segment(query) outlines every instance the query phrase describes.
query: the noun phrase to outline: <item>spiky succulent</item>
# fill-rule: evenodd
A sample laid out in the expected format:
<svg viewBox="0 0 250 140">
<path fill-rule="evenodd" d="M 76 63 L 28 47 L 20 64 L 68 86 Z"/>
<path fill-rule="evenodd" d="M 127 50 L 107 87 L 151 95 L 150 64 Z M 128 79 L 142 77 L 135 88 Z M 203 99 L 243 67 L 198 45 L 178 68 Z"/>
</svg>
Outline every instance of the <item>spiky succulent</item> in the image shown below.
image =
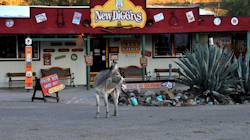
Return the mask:
<svg viewBox="0 0 250 140">
<path fill-rule="evenodd" d="M 239 79 L 238 85 L 239 85 L 243 94 L 250 94 L 250 75 L 249 62 L 243 59 L 242 54 L 237 61 L 238 67 L 237 71 L 237 75 Z"/>
<path fill-rule="evenodd" d="M 238 64 L 234 61 L 232 52 L 226 52 L 226 51 L 216 47 L 208 46 L 199 46 L 193 50 L 186 53 L 186 57 L 180 59 L 180 62 L 176 62 L 178 66 L 182 69 L 180 73 L 181 75 L 180 82 L 187 85 L 191 87 L 195 86 L 199 88 L 203 93 L 207 93 L 207 91 L 214 96 L 221 94 L 221 95 L 225 94 L 225 90 L 230 87 L 234 85 L 236 81 L 233 77 L 233 73 L 236 69 Z"/>
</svg>

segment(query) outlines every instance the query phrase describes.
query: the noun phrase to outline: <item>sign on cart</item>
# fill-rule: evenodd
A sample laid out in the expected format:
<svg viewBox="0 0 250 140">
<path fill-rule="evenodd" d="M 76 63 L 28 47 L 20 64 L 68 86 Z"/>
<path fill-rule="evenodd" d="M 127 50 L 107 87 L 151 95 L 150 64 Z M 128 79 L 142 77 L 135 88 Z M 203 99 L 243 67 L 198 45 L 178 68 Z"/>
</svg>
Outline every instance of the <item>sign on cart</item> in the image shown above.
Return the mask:
<svg viewBox="0 0 250 140">
<path fill-rule="evenodd" d="M 44 77 L 40 79 L 40 84 L 42 88 L 42 90 L 45 96 L 48 96 L 49 94 L 57 92 L 64 89 L 65 87 L 65 85 L 60 83 L 59 79 L 57 74 L 52 74 L 54 75 L 51 75 Z"/>
</svg>

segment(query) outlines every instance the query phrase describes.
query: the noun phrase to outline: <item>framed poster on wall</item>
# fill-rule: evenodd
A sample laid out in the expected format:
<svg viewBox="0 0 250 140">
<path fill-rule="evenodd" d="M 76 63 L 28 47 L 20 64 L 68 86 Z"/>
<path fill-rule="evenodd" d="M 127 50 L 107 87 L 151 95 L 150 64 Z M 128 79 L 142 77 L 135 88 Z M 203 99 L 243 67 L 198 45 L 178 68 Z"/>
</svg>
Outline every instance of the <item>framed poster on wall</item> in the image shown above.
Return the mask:
<svg viewBox="0 0 250 140">
<path fill-rule="evenodd" d="M 130 54 L 140 54 L 141 50 L 140 44 L 140 40 L 138 39 L 128 39 L 126 40 L 122 40 L 121 43 L 121 53 L 129 55 Z"/>
<path fill-rule="evenodd" d="M 51 65 L 51 54 L 49 53 L 44 53 L 43 56 L 43 61 L 44 59 L 43 63 L 44 61 L 44 66 L 48 66 Z"/>
</svg>

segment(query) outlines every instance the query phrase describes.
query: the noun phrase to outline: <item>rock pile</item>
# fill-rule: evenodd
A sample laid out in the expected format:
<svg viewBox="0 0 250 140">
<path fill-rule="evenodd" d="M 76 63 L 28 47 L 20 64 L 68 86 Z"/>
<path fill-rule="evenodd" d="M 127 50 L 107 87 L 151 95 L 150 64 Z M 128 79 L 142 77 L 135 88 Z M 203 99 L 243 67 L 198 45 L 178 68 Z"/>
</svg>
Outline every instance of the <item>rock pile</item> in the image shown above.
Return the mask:
<svg viewBox="0 0 250 140">
<path fill-rule="evenodd" d="M 136 98 L 138 106 L 139 105 L 148 106 L 189 106 L 198 104 L 194 101 L 194 97 L 183 92 L 179 90 L 169 90 L 165 89 L 167 90 L 162 90 L 158 91 L 148 90 L 143 92 L 137 91 L 139 90 L 128 91 L 125 93 L 121 95 L 120 100 L 119 99 L 120 104 L 129 104 L 134 105 L 131 99 L 135 100 Z"/>
</svg>

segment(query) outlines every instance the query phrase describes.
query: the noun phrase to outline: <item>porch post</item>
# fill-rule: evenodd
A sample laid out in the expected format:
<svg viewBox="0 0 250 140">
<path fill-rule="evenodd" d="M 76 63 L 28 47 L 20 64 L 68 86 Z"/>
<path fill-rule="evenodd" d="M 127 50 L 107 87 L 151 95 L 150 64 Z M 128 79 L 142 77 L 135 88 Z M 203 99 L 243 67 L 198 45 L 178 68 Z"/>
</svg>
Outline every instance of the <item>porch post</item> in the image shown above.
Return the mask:
<svg viewBox="0 0 250 140">
<path fill-rule="evenodd" d="M 145 58 L 145 47 L 146 41 L 146 37 L 143 33 L 142 38 L 141 42 L 142 42 L 141 48 L 141 52 L 142 58 Z M 146 68 L 143 68 L 141 74 L 142 72 L 142 80 L 143 82 L 145 78 L 145 74 Z"/>
<path fill-rule="evenodd" d="M 247 34 L 247 46 L 246 59 L 248 63 L 250 59 L 250 31 L 248 31 Z"/>
<path fill-rule="evenodd" d="M 90 55 L 90 39 L 89 35 L 85 35 L 87 36 L 83 39 L 86 41 L 86 55 Z M 87 90 L 91 89 L 90 88 L 90 66 L 88 65 L 86 66 L 87 70 L 86 74 L 87 80 Z"/>
</svg>

